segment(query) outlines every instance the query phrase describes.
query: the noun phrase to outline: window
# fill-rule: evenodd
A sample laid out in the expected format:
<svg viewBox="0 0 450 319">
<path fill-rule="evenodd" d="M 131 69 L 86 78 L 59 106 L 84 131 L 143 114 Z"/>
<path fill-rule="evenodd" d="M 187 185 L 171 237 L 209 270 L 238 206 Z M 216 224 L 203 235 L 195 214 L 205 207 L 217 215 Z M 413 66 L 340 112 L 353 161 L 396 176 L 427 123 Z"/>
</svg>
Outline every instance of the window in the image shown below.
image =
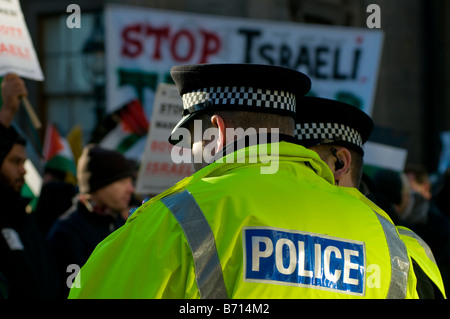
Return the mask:
<svg viewBox="0 0 450 319">
<path fill-rule="evenodd" d="M 288 0 L 288 6 L 292 20 L 305 23 L 322 24 L 332 25 L 355 26 L 360 26 L 362 22 L 360 14 L 366 12 L 362 8 L 362 0 Z"/>
<path fill-rule="evenodd" d="M 43 45 L 42 66 L 45 78 L 43 85 L 43 101 L 46 120 L 56 125 L 60 132 L 64 137 L 74 126 L 80 125 L 83 132 L 83 144 L 87 143 L 97 122 L 97 106 L 100 102 L 96 97 L 94 85 L 90 80 L 89 72 L 85 65 L 82 50 L 94 27 L 94 14 L 83 12 L 81 19 L 81 28 L 68 28 L 66 24 L 67 15 L 47 16 L 42 17 L 42 33 Z"/>
</svg>

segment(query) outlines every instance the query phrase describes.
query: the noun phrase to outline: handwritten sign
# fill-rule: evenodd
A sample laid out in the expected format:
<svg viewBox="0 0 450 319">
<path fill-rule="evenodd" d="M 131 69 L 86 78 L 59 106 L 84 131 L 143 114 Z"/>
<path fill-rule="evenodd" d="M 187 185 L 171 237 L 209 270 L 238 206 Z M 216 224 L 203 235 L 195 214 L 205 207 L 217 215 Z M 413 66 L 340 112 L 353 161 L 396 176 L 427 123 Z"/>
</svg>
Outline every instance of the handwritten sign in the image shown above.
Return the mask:
<svg viewBox="0 0 450 319">
<path fill-rule="evenodd" d="M 168 138 L 173 128 L 179 120 L 182 109 L 182 102 L 175 85 L 167 84 L 162 83 L 158 86 L 155 99 L 149 133 L 146 143 L 136 183 L 136 193 L 146 195 L 157 194 L 172 186 L 185 177 L 190 175 L 194 172 L 192 164 L 188 163 L 175 163 L 171 157 L 172 148 L 178 146 L 173 146 L 168 142 Z M 181 151 L 190 151 L 190 149 L 179 150 Z"/>
<path fill-rule="evenodd" d="M 31 40 L 21 9 L 20 4 L 18 0 L 0 0 L 0 76 L 10 73 L 15 73 L 22 77 L 40 81 L 45 80 Z"/>
</svg>

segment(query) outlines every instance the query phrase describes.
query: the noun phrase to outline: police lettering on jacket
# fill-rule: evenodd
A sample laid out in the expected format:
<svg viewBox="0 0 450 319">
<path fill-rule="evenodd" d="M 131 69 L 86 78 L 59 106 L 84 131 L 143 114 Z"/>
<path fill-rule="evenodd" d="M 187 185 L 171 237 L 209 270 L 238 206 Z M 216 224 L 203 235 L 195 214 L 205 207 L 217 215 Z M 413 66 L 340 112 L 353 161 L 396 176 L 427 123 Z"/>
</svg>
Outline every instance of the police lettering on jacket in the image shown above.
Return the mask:
<svg viewBox="0 0 450 319">
<path fill-rule="evenodd" d="M 267 227 L 246 227 L 243 229 L 244 259 L 245 270 L 244 277 L 245 281 L 276 284 L 295 285 L 305 287 L 329 290 L 358 295 L 364 295 L 365 269 L 365 244 L 361 242 L 344 239 L 318 234 Z"/>
</svg>

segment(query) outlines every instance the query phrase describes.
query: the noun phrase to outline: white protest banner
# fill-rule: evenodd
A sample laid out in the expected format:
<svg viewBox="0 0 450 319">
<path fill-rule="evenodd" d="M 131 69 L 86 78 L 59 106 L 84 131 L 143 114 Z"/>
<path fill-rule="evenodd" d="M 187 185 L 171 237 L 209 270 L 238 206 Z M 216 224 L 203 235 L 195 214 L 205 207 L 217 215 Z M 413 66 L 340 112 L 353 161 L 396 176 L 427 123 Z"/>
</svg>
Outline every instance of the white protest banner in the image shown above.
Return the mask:
<svg viewBox="0 0 450 319">
<path fill-rule="evenodd" d="M 364 164 L 367 168 L 367 166 L 378 169 L 385 169 L 392 170 L 398 172 L 403 172 L 406 163 L 408 152 L 406 149 L 384 144 L 369 141 L 364 144 Z"/>
<path fill-rule="evenodd" d="M 173 65 L 205 63 L 253 63 L 278 65 L 292 68 L 304 72 L 312 78 L 311 95 L 341 100 L 359 107 L 371 115 L 376 85 L 383 38 L 383 32 L 378 30 L 332 26 L 323 26 L 285 22 L 267 21 L 167 11 L 148 8 L 108 5 L 105 13 L 106 29 L 107 75 L 107 103 L 109 112 L 113 112 L 117 106 L 113 102 L 118 100 L 119 88 L 123 86 L 132 86 L 150 116 L 154 96 L 158 83 L 171 81 L 169 70 Z"/>
<path fill-rule="evenodd" d="M 21 10 L 19 0 L 0 0 L 0 77 L 10 73 L 15 73 L 22 77 L 34 80 L 42 81 L 44 78 L 36 53 Z M 32 123 L 36 129 L 40 128 L 42 125 L 27 97 L 22 97 L 22 101 Z"/>
<path fill-rule="evenodd" d="M 43 81 L 44 77 L 38 59 L 22 13 L 19 0 L 0 0 L 0 76 L 10 73 L 15 73 L 22 77 L 34 80 Z"/>
<path fill-rule="evenodd" d="M 182 111 L 182 101 L 175 85 L 161 83 L 157 89 L 151 121 L 150 128 L 140 166 L 136 183 L 136 193 L 146 195 L 159 193 L 170 187 L 183 178 L 190 175 L 194 172 L 192 164 L 188 163 L 175 163 L 171 157 L 172 148 L 178 146 L 172 146 L 168 141 L 168 137 L 179 119 Z"/>
</svg>

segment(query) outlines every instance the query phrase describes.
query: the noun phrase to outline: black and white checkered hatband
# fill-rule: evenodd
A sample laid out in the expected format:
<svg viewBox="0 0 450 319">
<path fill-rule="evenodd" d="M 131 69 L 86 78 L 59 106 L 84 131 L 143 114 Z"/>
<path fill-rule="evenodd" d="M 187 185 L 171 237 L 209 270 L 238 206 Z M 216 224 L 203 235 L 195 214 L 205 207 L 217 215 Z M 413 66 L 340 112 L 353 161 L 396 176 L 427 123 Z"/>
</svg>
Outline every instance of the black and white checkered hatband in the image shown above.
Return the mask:
<svg viewBox="0 0 450 319">
<path fill-rule="evenodd" d="M 361 135 L 354 129 L 348 126 L 342 124 L 334 123 L 303 123 L 299 124 L 296 124 L 295 133 L 296 138 L 301 141 L 304 140 L 317 140 L 321 142 L 324 141 L 327 143 L 337 142 L 341 141 L 350 143 L 357 146 L 357 147 L 362 148 L 363 142 Z"/>
<path fill-rule="evenodd" d="M 295 114 L 296 106 L 295 94 L 280 90 L 271 90 L 240 86 L 224 86 L 222 87 L 210 87 L 183 94 L 182 98 L 184 110 L 189 110 L 191 114 L 194 106 L 207 102 L 208 102 L 212 105 L 227 105 L 246 106 L 289 111 Z"/>
</svg>

